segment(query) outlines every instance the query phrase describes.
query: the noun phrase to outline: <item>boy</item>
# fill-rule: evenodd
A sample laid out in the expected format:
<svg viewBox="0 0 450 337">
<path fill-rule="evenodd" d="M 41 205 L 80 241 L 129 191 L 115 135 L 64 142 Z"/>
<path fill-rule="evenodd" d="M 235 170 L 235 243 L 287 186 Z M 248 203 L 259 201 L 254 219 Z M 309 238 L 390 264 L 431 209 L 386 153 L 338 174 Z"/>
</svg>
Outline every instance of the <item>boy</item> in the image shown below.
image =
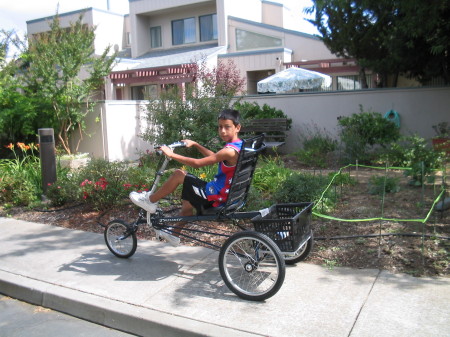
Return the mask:
<svg viewBox="0 0 450 337">
<path fill-rule="evenodd" d="M 186 143 L 186 147 L 194 147 L 205 157 L 198 159 L 184 156 L 174 153 L 168 146 L 162 146 L 161 150 L 166 156 L 179 162 L 184 165 L 196 168 L 220 163 L 217 173 L 213 181 L 209 182 L 204 181 L 196 177 L 181 169 L 177 169 L 161 187 L 153 194 L 146 192 L 139 193 L 135 192 L 130 192 L 130 198 L 133 203 L 151 213 L 156 211 L 158 201 L 173 192 L 179 185 L 183 185 L 182 190 L 182 206 L 180 216 L 190 216 L 194 214 L 194 209 L 217 207 L 222 205 L 226 202 L 228 195 L 228 191 L 235 169 L 242 143 L 238 136 L 241 127 L 239 119 L 239 112 L 235 110 L 227 109 L 221 112 L 218 118 L 218 133 L 221 139 L 226 143 L 224 147 L 216 153 L 211 151 L 194 141 L 190 140 L 182 140 Z M 161 231 L 157 231 L 157 236 L 163 237 L 170 243 L 176 247 L 179 243 L 181 238 Z M 182 230 L 183 224 L 177 228 L 177 234 Z"/>
</svg>

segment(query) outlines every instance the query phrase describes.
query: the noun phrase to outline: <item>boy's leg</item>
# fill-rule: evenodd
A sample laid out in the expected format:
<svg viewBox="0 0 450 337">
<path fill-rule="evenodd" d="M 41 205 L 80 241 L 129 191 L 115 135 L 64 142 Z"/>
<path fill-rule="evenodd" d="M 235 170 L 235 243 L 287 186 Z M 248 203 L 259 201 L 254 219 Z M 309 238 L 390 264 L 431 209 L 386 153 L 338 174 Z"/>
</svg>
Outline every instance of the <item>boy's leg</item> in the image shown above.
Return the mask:
<svg viewBox="0 0 450 337">
<path fill-rule="evenodd" d="M 157 208 L 157 201 L 173 192 L 179 185 L 183 184 L 186 172 L 182 170 L 176 170 L 162 186 L 153 194 L 149 196 L 149 192 L 144 192 L 140 193 L 136 192 L 131 192 L 129 196 L 131 201 L 135 204 L 144 209 L 150 213 L 154 213 Z"/>
<path fill-rule="evenodd" d="M 194 208 L 190 203 L 190 202 L 186 200 L 182 200 L 182 207 L 179 215 L 182 216 L 193 216 L 194 214 Z M 179 234 L 183 229 L 187 223 L 188 222 L 176 222 L 178 223 L 174 224 L 173 233 L 174 235 L 179 236 Z"/>
<path fill-rule="evenodd" d="M 169 178 L 155 193 L 150 196 L 150 200 L 153 204 L 157 202 L 161 199 L 165 197 L 175 191 L 178 186 L 183 184 L 186 174 L 186 172 L 182 170 L 178 169 L 177 169 Z"/>
</svg>

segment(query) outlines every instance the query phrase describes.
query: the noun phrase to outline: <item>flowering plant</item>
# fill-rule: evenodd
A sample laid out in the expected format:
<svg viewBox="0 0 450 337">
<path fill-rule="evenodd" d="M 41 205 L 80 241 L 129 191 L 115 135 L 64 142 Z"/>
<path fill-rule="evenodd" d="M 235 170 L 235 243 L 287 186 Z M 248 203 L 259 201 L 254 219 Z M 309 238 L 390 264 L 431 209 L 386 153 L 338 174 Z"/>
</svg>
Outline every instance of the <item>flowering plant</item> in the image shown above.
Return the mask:
<svg viewBox="0 0 450 337">
<path fill-rule="evenodd" d="M 17 205 L 26 205 L 37 199 L 40 194 L 41 188 L 40 157 L 35 154 L 39 147 L 33 143 L 27 144 L 19 142 L 15 145 L 12 143 L 3 146 L 13 151 L 13 158 L 9 159 L 0 159 L 0 169 L 1 187 L 2 195 L 0 200 L 4 202 L 11 202 Z M 16 151 L 16 148 L 20 149 L 20 152 Z"/>
</svg>

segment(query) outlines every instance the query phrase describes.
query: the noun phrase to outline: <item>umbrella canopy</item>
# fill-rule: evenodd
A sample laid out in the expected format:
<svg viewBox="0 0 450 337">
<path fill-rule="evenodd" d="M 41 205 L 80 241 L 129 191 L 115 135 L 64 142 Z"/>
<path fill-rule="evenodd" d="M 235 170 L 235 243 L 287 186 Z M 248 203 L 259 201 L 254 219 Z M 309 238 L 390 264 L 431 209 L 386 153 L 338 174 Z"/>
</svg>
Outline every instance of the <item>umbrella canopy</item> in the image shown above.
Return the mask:
<svg viewBox="0 0 450 337">
<path fill-rule="evenodd" d="M 320 87 L 325 88 L 331 86 L 331 77 L 321 73 L 301 68 L 291 67 L 275 74 L 262 80 L 257 83 L 257 92 L 286 92 L 295 89 L 311 89 Z"/>
</svg>

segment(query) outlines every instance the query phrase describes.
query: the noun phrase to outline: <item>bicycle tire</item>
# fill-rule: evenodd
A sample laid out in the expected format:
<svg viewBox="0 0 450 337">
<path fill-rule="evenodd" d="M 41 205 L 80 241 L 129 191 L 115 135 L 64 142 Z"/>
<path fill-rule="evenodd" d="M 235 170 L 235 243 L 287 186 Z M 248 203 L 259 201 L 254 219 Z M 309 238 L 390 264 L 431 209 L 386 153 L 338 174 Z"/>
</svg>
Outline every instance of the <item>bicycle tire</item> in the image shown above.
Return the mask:
<svg viewBox="0 0 450 337">
<path fill-rule="evenodd" d="M 135 252 L 137 248 L 137 238 L 135 230 L 132 227 L 121 220 L 114 220 L 109 222 L 105 229 L 104 236 L 105 242 L 109 250 L 116 256 L 120 258 L 128 258 L 132 256 Z"/>
<path fill-rule="evenodd" d="M 261 233 L 253 231 L 243 231 L 235 234 L 228 238 L 220 250 L 219 259 L 219 267 L 220 273 L 227 287 L 235 294 L 244 299 L 254 301 L 262 301 L 271 297 L 277 293 L 283 284 L 285 276 L 285 262 L 277 245 L 268 237 Z"/>
<path fill-rule="evenodd" d="M 291 255 L 287 254 L 284 254 L 284 259 L 286 264 L 288 265 L 292 265 L 302 261 L 306 259 L 309 255 L 313 247 L 313 241 L 314 241 L 313 237 L 313 233 L 311 231 L 311 236 L 308 240 L 303 246 L 301 250 L 300 250 L 295 254 Z"/>
</svg>

